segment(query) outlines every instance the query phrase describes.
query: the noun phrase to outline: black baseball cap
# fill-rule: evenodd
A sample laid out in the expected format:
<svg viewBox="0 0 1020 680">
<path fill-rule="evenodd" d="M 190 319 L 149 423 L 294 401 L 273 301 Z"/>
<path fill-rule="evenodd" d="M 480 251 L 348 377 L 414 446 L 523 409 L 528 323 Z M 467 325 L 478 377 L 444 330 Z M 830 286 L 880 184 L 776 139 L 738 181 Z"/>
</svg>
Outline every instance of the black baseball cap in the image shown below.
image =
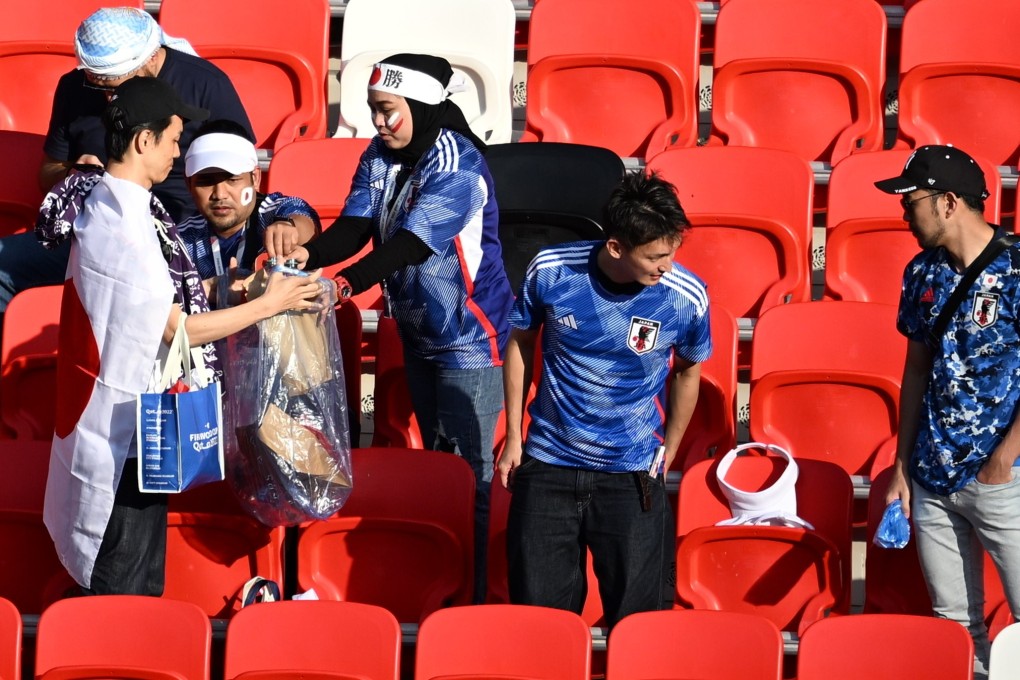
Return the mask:
<svg viewBox="0 0 1020 680">
<path fill-rule="evenodd" d="M 175 114 L 185 120 L 204 121 L 209 117 L 209 111 L 184 103 L 174 88 L 160 78 L 138 76 L 129 79 L 117 87 L 109 103 L 109 107 L 120 109 L 121 115 L 112 117 L 115 126 L 129 129 L 137 125 L 164 120 Z"/>
<path fill-rule="evenodd" d="M 964 152 L 952 146 L 944 145 L 929 145 L 918 148 L 911 154 L 898 177 L 875 182 L 875 186 L 882 191 L 891 194 L 903 194 L 923 188 L 952 192 L 959 195 L 987 198 L 989 194 L 986 188 L 984 173 L 974 159 Z"/>
</svg>

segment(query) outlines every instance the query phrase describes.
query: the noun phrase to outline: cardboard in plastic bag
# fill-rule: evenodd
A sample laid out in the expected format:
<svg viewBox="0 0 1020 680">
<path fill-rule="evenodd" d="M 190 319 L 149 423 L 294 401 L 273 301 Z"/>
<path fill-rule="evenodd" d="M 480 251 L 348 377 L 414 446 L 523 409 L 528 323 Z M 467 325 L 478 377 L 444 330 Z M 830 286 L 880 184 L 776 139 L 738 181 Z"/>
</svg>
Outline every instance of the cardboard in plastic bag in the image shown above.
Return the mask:
<svg viewBox="0 0 1020 680">
<path fill-rule="evenodd" d="M 349 425 L 341 352 L 331 300 L 335 297 L 334 282 L 324 280 L 324 310 L 280 313 L 227 339 L 228 426 L 234 435 L 227 442 L 227 480 L 247 511 L 267 526 L 284 526 L 329 517 L 341 508 L 352 490 Z M 249 300 L 261 294 L 267 270 L 258 271 L 248 293 Z"/>
</svg>

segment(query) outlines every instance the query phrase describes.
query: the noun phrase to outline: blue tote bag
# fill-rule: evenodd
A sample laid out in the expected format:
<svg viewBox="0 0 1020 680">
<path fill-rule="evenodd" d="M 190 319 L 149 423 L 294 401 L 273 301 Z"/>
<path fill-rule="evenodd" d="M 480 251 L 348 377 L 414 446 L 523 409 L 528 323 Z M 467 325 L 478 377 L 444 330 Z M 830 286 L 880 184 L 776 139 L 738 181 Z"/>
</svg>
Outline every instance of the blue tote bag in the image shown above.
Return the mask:
<svg viewBox="0 0 1020 680">
<path fill-rule="evenodd" d="M 140 394 L 137 400 L 137 444 L 139 487 L 142 492 L 175 493 L 224 479 L 224 466 L 220 384 L 212 380 L 204 385 L 197 384 L 192 371 L 192 353 L 185 329 L 185 316 L 182 312 L 163 370 L 158 392 Z M 173 378 L 183 370 L 183 377 L 174 383 Z M 197 374 L 205 375 L 207 371 L 201 370 Z"/>
</svg>

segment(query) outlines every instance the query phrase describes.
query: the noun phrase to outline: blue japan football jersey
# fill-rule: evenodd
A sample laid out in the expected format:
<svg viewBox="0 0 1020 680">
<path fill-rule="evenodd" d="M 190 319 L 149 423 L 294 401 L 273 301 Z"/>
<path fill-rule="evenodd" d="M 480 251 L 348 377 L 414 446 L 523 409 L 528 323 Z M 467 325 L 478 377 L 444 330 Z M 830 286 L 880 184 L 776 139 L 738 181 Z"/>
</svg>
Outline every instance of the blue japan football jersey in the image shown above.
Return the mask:
<svg viewBox="0 0 1020 680">
<path fill-rule="evenodd" d="M 657 285 L 645 287 L 635 294 L 614 295 L 604 289 L 596 278 L 596 258 L 603 241 L 567 244 L 542 251 L 530 264 L 520 294 L 510 314 L 510 325 L 524 329 L 541 329 L 543 360 L 539 392 L 529 408 L 531 419 L 524 451 L 546 463 L 611 472 L 647 470 L 657 447 L 662 443 L 667 406 L 665 387 L 673 356 L 695 363 L 705 361 L 712 352 L 707 293 L 703 281 L 676 263 Z"/>
<path fill-rule="evenodd" d="M 376 137 L 363 155 L 342 214 L 375 219 L 378 239 L 385 240 L 402 228 L 412 231 L 435 253 L 421 264 L 402 268 L 385 281 L 402 340 L 409 351 L 420 357 L 450 368 L 472 369 L 500 366 L 509 331 L 506 316 L 513 297 L 503 264 L 498 232 L 498 209 L 493 191 L 493 182 L 482 155 L 467 138 L 453 131 L 442 129 L 435 144 L 421 158 L 398 194 L 394 187 L 401 166 Z M 392 212 L 385 209 L 392 202 Z"/>
<path fill-rule="evenodd" d="M 983 464 L 999 444 L 1015 418 L 1020 390 L 1020 333 L 1018 329 L 1018 299 L 1020 292 L 1020 248 L 1013 246 L 1004 251 L 979 275 L 932 352 L 933 364 L 928 387 L 924 395 L 920 422 L 910 473 L 925 488 L 942 496 L 956 491 L 972 481 Z M 952 268 L 943 247 L 921 252 L 906 266 L 898 316 L 898 330 L 912 340 L 926 342 L 929 331 L 962 276 Z"/>
</svg>

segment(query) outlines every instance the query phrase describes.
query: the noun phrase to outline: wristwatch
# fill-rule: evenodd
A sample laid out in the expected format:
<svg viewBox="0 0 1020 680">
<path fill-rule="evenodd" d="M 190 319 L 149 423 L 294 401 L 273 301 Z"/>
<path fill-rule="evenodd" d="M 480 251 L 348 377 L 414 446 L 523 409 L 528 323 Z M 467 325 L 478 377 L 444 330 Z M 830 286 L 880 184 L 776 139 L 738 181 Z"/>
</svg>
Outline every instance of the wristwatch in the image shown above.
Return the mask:
<svg viewBox="0 0 1020 680">
<path fill-rule="evenodd" d="M 334 277 L 337 287 L 338 302 L 342 303 L 350 299 L 353 294 L 353 288 L 345 277 L 339 274 Z"/>
</svg>

